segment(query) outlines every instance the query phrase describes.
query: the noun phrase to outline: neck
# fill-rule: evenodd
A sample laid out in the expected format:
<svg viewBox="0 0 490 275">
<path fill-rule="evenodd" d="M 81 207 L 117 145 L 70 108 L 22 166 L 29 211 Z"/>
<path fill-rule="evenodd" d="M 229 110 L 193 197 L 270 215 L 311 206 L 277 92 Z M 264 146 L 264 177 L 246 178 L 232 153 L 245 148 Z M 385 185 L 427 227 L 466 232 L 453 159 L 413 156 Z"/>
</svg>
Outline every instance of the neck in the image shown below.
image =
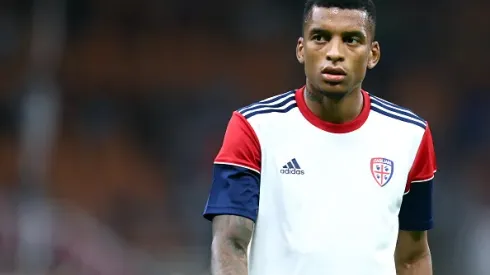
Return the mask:
<svg viewBox="0 0 490 275">
<path fill-rule="evenodd" d="M 336 99 L 330 98 L 306 86 L 304 94 L 306 104 L 311 111 L 322 120 L 334 123 L 345 123 L 353 120 L 361 113 L 363 106 L 363 96 L 360 87 L 355 89 L 344 96 L 340 99 Z"/>
</svg>

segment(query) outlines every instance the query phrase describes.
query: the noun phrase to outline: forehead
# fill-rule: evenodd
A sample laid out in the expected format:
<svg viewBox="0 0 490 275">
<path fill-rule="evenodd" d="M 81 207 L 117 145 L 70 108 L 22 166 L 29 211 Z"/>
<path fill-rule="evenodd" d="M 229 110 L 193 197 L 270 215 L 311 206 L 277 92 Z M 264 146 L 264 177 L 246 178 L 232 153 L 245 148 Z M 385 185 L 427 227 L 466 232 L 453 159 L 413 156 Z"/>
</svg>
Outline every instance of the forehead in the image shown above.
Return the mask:
<svg viewBox="0 0 490 275">
<path fill-rule="evenodd" d="M 369 18 L 367 12 L 359 10 L 333 8 L 313 7 L 309 19 L 305 24 L 306 29 L 315 29 L 319 28 L 328 30 L 333 32 L 340 31 L 353 31 L 355 30 L 360 31 L 367 32 L 369 22 Z"/>
</svg>

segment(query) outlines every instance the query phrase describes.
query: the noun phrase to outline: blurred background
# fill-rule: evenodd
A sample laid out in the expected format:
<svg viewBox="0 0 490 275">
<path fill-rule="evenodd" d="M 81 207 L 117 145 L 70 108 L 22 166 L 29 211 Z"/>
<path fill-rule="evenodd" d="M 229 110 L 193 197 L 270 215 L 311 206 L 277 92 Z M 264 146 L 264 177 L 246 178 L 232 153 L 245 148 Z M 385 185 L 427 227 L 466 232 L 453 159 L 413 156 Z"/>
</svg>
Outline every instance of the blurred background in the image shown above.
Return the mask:
<svg viewBox="0 0 490 275">
<path fill-rule="evenodd" d="M 0 274 L 130 275 L 135 274 L 208 274 L 210 226 L 201 216 L 210 184 L 212 162 L 220 146 L 227 122 L 233 110 L 241 106 L 304 85 L 302 67 L 295 61 L 295 45 L 301 30 L 303 0 L 236 0 L 232 1 L 158 0 L 0 0 Z M 386 1 L 379 0 L 377 37 L 382 47 L 382 60 L 376 69 L 368 73 L 364 88 L 374 94 L 410 108 L 428 120 L 432 127 L 439 164 L 435 198 L 436 226 L 430 236 L 436 275 L 489 275 L 490 270 L 490 111 L 486 110 L 490 97 L 490 86 L 487 74 L 490 61 L 490 1 L 476 0 Z"/>
</svg>

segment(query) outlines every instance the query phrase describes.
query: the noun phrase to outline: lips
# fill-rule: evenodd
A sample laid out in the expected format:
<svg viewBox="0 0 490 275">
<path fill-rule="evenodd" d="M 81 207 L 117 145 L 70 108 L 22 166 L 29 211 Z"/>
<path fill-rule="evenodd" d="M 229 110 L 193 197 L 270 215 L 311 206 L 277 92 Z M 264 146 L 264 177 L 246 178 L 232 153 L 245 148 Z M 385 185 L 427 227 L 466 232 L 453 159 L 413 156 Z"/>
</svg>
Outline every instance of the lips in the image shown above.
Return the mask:
<svg viewBox="0 0 490 275">
<path fill-rule="evenodd" d="M 339 75 L 346 75 L 346 74 L 345 70 L 340 67 L 332 67 L 328 66 L 330 67 L 325 67 L 322 71 L 321 70 L 322 74 Z"/>
<path fill-rule="evenodd" d="M 339 67 L 326 67 L 320 72 L 322 72 L 322 76 L 326 82 L 334 84 L 338 84 L 344 80 L 346 76 L 346 71 Z"/>
</svg>

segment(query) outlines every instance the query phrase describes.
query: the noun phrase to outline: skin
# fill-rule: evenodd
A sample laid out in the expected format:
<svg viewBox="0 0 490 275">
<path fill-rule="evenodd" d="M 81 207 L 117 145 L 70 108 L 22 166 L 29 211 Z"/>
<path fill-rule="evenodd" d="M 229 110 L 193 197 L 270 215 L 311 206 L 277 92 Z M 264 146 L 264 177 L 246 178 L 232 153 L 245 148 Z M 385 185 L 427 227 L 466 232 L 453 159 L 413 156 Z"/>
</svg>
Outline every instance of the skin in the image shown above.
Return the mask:
<svg viewBox="0 0 490 275">
<path fill-rule="evenodd" d="M 428 236 L 427 231 L 401 231 L 400 229 L 395 252 L 395 261 L 397 273 L 399 275 L 432 275 L 432 263 L 428 240 Z"/>
<path fill-rule="evenodd" d="M 332 8 L 313 7 L 309 19 L 304 23 L 303 36 L 298 39 L 296 51 L 298 61 L 304 65 L 306 80 L 306 90 L 305 97 L 307 105 L 314 114 L 327 121 L 338 123 L 346 122 L 354 119 L 360 112 L 362 108 L 362 102 L 361 85 L 367 70 L 375 67 L 381 56 L 379 43 L 373 40 L 373 26 L 366 12 L 358 10 L 347 10 Z M 340 83 L 330 83 L 325 80 L 322 74 L 322 69 L 328 66 L 340 67 L 347 73 L 346 78 Z"/>
<path fill-rule="evenodd" d="M 216 216 L 213 220 L 213 235 L 211 261 L 211 273 L 214 275 L 244 275 L 248 274 L 247 266 L 248 268 L 247 249 L 250 242 L 254 226 L 254 222 L 250 219 L 238 216 L 228 215 L 224 215 L 220 216 Z"/>
<path fill-rule="evenodd" d="M 367 70 L 375 67 L 380 58 L 380 50 L 379 43 L 373 40 L 373 26 L 366 12 L 355 10 L 344 10 L 333 8 L 313 7 L 311 15 L 304 24 L 304 37 L 299 38 L 296 50 L 298 61 L 304 65 L 306 77 L 306 87 L 305 98 L 307 105 L 316 115 L 325 120 L 336 123 L 346 122 L 354 119 L 361 111 L 363 104 L 361 85 Z M 220 215 L 213 218 L 213 232 L 211 270 L 213 275 L 243 275 L 248 274 L 247 268 L 248 264 L 247 251 L 254 227 L 254 222 L 247 218 L 231 215 Z M 395 261 L 398 275 L 428 275 L 432 274 L 429 248 L 427 240 L 427 231 L 420 232 L 400 231 L 395 254 Z M 340 83 L 330 83 L 324 80 L 321 71 L 326 66 L 341 67 L 347 74 L 344 80 Z"/>
</svg>

